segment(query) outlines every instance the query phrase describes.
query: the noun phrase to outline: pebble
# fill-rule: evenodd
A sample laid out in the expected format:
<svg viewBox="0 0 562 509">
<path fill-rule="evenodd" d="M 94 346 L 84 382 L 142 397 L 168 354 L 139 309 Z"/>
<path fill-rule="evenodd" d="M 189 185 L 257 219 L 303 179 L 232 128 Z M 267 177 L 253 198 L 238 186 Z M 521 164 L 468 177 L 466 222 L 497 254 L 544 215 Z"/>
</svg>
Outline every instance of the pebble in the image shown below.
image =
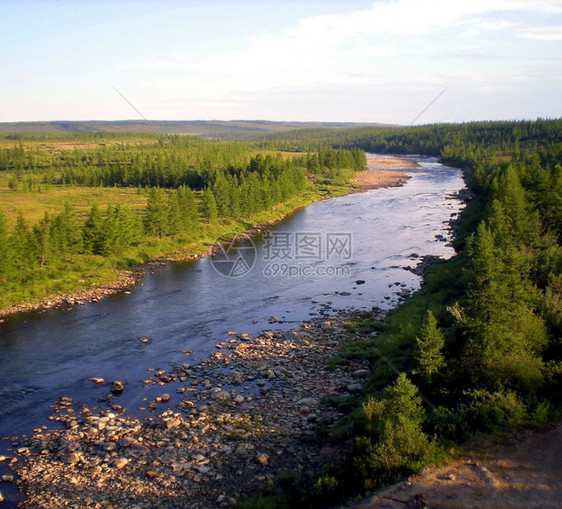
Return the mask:
<svg viewBox="0 0 562 509">
<path fill-rule="evenodd" d="M 257 463 L 262 465 L 265 466 L 269 463 L 269 456 L 266 454 L 262 453 L 255 456 L 255 460 Z"/>
<path fill-rule="evenodd" d="M 114 461 L 113 466 L 118 469 L 122 469 L 123 468 L 128 464 L 129 460 L 125 458 L 119 458 Z"/>
<path fill-rule="evenodd" d="M 246 493 L 250 480 L 273 478 L 280 470 L 302 468 L 313 475 L 320 472 L 326 457 L 321 444 L 309 439 L 303 448 L 302 437 L 313 438 L 314 421 L 335 423 L 342 414 L 323 401 L 333 390 L 344 388 L 360 391 L 369 373 L 363 366 L 341 367 L 328 371 L 324 367 L 346 342 L 348 335 L 338 318 L 330 316 L 330 324 L 319 318 L 302 325 L 299 331 L 277 332 L 267 331 L 249 341 L 224 342 L 222 349 L 205 360 L 176 366 L 169 372 L 153 369 L 153 382 L 175 381 L 174 390 L 183 395 L 177 409 L 146 417 L 144 422 L 125 414 L 105 413 L 95 408 L 85 411 L 78 408 L 73 416 L 59 411 L 50 417 L 64 425 L 20 441 L 20 452 L 27 459 L 14 467 L 31 506 L 41 506 L 48 499 L 51 506 L 77 506 L 77 496 L 84 507 L 86 498 L 90 498 L 92 507 L 133 507 L 133 500 L 141 507 L 164 507 L 167 500 L 189 499 L 193 509 L 233 504 Z M 62 463 L 59 451 L 69 459 L 75 454 L 76 463 Z M 61 407 L 76 405 L 70 398 L 60 398 Z M 157 405 L 147 397 L 144 404 L 155 410 Z M 161 401 L 171 397 L 167 392 L 156 397 Z M 47 453 L 27 456 L 30 449 Z M 72 443 L 77 449 L 62 449 Z M 247 336 L 233 332 L 232 336 Z"/>
<path fill-rule="evenodd" d="M 123 381 L 114 381 L 111 386 L 110 391 L 111 392 L 115 394 L 120 394 L 125 389 L 125 385 Z"/>
</svg>

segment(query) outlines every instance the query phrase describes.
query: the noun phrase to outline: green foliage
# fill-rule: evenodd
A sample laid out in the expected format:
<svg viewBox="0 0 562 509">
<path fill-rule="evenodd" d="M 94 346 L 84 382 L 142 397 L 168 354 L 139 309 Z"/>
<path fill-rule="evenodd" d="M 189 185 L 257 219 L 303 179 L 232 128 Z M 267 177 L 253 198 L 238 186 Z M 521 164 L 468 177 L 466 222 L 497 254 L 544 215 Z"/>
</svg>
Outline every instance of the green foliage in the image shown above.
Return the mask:
<svg viewBox="0 0 562 509">
<path fill-rule="evenodd" d="M 393 384 L 385 389 L 383 399 L 371 398 L 363 404 L 361 415 L 358 421 L 359 428 L 354 443 L 353 462 L 367 489 L 396 480 L 419 468 L 435 454 L 436 449 L 423 432 L 421 426 L 425 418 L 425 413 L 415 387 L 403 372 Z"/>
<path fill-rule="evenodd" d="M 459 324 L 466 337 L 464 356 L 466 375 L 473 380 L 488 382 L 494 388 L 511 387 L 528 392 L 536 388 L 542 381 L 542 363 L 541 354 L 548 342 L 544 321 L 535 312 L 540 296 L 528 278 L 529 266 L 517 250 L 510 247 L 504 251 L 496 248 L 491 231 L 482 223 L 468 245 L 469 258 L 470 282 L 464 310 L 461 314 Z"/>
<path fill-rule="evenodd" d="M 210 188 L 208 188 L 203 191 L 203 214 L 210 223 L 216 220 L 218 216 L 218 209 L 214 194 Z"/>
<path fill-rule="evenodd" d="M 462 420 L 469 430 L 474 430 L 491 431 L 499 427 L 513 427 L 523 423 L 527 415 L 525 404 L 520 399 L 514 391 L 498 391 L 492 392 L 482 389 L 476 389 L 465 392 L 465 400 L 459 405 L 458 412 Z"/>
<path fill-rule="evenodd" d="M 444 334 L 437 328 L 437 321 L 432 312 L 428 310 L 419 330 L 419 334 L 416 338 L 417 347 L 414 358 L 416 366 L 414 373 L 419 374 L 426 382 L 431 383 L 440 369 L 446 364 L 443 357 L 442 350 L 445 344 L 445 339 Z"/>
</svg>

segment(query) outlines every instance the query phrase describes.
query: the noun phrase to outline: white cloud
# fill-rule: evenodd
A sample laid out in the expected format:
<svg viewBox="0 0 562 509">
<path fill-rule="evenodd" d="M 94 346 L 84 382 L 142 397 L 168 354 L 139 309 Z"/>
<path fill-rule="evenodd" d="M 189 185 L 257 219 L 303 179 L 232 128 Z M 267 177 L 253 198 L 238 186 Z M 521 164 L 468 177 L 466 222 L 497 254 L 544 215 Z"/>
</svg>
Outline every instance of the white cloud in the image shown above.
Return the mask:
<svg viewBox="0 0 562 509">
<path fill-rule="evenodd" d="M 241 118 L 265 97 L 290 97 L 291 91 L 313 95 L 316 89 L 319 96 L 330 90 L 333 96 L 338 87 L 342 90 L 371 89 L 372 94 L 390 94 L 394 98 L 396 91 L 413 94 L 436 93 L 445 86 L 451 84 L 473 85 L 477 89 L 487 93 L 509 91 L 537 81 L 544 73 L 536 67 L 518 65 L 521 60 L 533 62 L 533 57 L 546 56 L 541 54 L 522 54 L 513 50 L 512 43 L 524 44 L 523 40 L 548 41 L 562 40 L 562 27 L 535 26 L 529 13 L 536 15 L 556 15 L 562 13 L 562 0 L 476 0 L 468 1 L 432 0 L 394 0 L 374 3 L 371 8 L 340 15 L 320 15 L 302 19 L 293 26 L 277 32 L 253 36 L 231 50 L 206 54 L 193 54 L 181 51 L 163 59 L 122 66 L 122 76 L 138 82 L 145 91 L 159 89 L 162 94 L 180 101 L 187 98 L 207 106 L 215 101 L 221 104 L 236 117 Z M 557 63 L 555 58 L 532 65 L 548 66 L 547 75 Z"/>
<path fill-rule="evenodd" d="M 556 26 L 554 27 L 530 27 L 522 30 L 517 33 L 516 37 L 530 39 L 541 41 L 558 41 L 562 40 L 562 26 Z"/>
</svg>

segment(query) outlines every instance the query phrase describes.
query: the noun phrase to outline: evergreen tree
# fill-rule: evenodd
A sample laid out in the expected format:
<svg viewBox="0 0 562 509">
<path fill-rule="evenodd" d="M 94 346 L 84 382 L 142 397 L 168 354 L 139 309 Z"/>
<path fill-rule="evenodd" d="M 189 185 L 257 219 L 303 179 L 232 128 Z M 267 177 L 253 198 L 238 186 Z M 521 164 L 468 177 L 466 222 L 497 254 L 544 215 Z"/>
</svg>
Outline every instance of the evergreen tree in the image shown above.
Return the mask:
<svg viewBox="0 0 562 509">
<path fill-rule="evenodd" d="M 490 384 L 494 389 L 509 387 L 528 392 L 534 389 L 542 380 L 543 363 L 540 355 L 547 343 L 546 329 L 542 318 L 535 313 L 539 300 L 539 294 L 528 278 L 530 266 L 521 253 L 511 247 L 505 251 L 495 248 L 493 236 L 483 222 L 468 243 L 469 265 L 469 287 L 463 312 L 459 315 L 466 339 L 463 358 L 467 377 Z"/>
<path fill-rule="evenodd" d="M 87 219 L 83 228 L 83 248 L 85 253 L 99 255 L 104 253 L 106 249 L 106 238 L 107 238 L 104 221 L 100 210 L 97 204 L 93 204 L 91 208 Z"/>
<path fill-rule="evenodd" d="M 44 266 L 50 253 L 51 244 L 50 231 L 51 220 L 49 215 L 46 211 L 43 218 L 33 229 L 33 233 L 38 257 L 39 268 L 42 269 Z"/>
<path fill-rule="evenodd" d="M 218 216 L 216 201 L 213 192 L 210 188 L 206 188 L 203 192 L 203 204 L 204 216 L 207 218 L 208 222 L 212 222 L 216 220 Z"/>
<path fill-rule="evenodd" d="M 417 349 L 415 355 L 415 361 L 417 366 L 416 371 L 427 383 L 431 383 L 440 369 L 445 365 L 444 358 L 442 352 L 445 342 L 445 338 L 443 334 L 437 327 L 437 321 L 432 312 L 428 310 L 425 316 L 416 338 Z"/>
<path fill-rule="evenodd" d="M 148 235 L 162 237 L 166 231 L 168 222 L 167 215 L 167 203 L 164 190 L 157 188 L 151 188 L 149 194 L 146 209 L 145 207 L 144 224 L 145 230 Z"/>
<path fill-rule="evenodd" d="M 177 192 L 169 192 L 167 199 L 167 209 L 166 213 L 167 219 L 166 229 L 165 231 L 167 235 L 174 236 L 180 233 L 182 229 L 182 218 L 181 211 L 178 194 Z"/>
<path fill-rule="evenodd" d="M 178 195 L 178 200 L 180 207 L 181 222 L 182 226 L 181 228 L 183 233 L 193 233 L 199 227 L 199 215 L 195 198 L 193 191 L 189 187 L 182 186 L 176 191 Z"/>
<path fill-rule="evenodd" d="M 75 215 L 70 204 L 67 201 L 64 206 L 64 211 L 52 220 L 50 236 L 52 240 L 54 251 L 61 255 L 63 262 L 72 259 L 72 255 L 79 253 L 82 249 L 83 238 L 81 230 L 77 224 Z"/>
<path fill-rule="evenodd" d="M 16 223 L 10 239 L 10 244 L 11 250 L 14 256 L 14 261 L 17 268 L 21 270 L 24 270 L 32 267 L 32 262 L 35 258 L 35 245 L 28 226 L 20 210 L 17 215 Z"/>
<path fill-rule="evenodd" d="M 421 403 L 421 398 L 417 394 L 417 389 L 408 379 L 403 372 L 393 384 L 385 389 L 383 399 L 370 398 L 363 406 L 359 423 L 361 436 L 356 437 L 354 445 L 354 465 L 365 480 L 377 483 L 381 481 L 388 482 L 400 477 L 418 468 L 430 453 L 432 447 L 422 430 L 421 426 L 425 419 L 425 412 Z"/>
</svg>

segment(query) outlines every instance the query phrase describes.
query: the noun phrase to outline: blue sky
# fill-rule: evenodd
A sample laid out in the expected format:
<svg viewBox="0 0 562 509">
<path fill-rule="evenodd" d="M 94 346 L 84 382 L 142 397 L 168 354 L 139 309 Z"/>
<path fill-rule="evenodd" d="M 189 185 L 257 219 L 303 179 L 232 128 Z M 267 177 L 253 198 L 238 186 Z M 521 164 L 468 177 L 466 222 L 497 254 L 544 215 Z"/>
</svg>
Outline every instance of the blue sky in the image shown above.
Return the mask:
<svg viewBox="0 0 562 509">
<path fill-rule="evenodd" d="M 113 88 L 117 88 L 147 119 L 248 119 L 409 123 L 448 86 L 446 92 L 418 119 L 417 123 L 495 119 L 562 117 L 562 0 L 409 0 L 271 1 L 265 0 L 61 1 L 0 0 L 0 66 L 1 72 L 0 121 L 119 119 L 140 118 Z"/>
</svg>

